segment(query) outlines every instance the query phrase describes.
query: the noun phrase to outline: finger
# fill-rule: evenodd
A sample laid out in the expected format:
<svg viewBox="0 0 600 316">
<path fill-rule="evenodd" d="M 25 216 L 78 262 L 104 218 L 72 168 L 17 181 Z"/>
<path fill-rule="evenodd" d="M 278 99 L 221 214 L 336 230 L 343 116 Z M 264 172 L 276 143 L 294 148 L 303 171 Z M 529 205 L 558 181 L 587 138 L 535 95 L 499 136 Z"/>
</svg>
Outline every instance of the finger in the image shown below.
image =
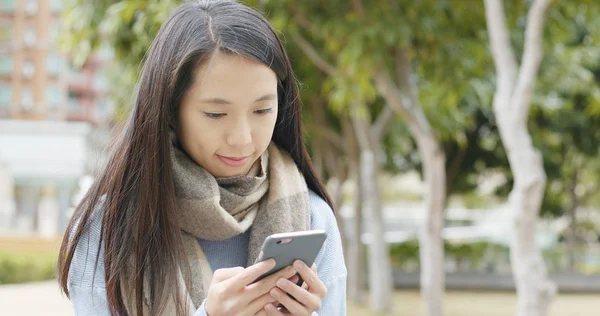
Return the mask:
<svg viewBox="0 0 600 316">
<path fill-rule="evenodd" d="M 297 273 L 296 269 L 292 265 L 285 268 L 257 282 L 253 284 L 247 285 L 246 290 L 256 297 L 266 293 L 272 288 L 276 286 L 277 280 L 284 278 L 286 279 L 292 277 Z"/>
<path fill-rule="evenodd" d="M 254 316 L 268 316 L 268 315 L 265 309 L 263 308 L 261 309 L 256 313 L 255 312 Z"/>
<path fill-rule="evenodd" d="M 263 310 L 265 305 L 276 301 L 275 300 L 269 293 L 266 293 L 250 302 L 248 306 L 248 311 L 250 311 L 252 315 L 253 314 L 258 312 L 261 310 Z"/>
<path fill-rule="evenodd" d="M 243 267 L 234 267 L 232 268 L 225 268 L 219 269 L 214 271 L 212 282 L 218 283 L 225 280 L 229 279 L 241 273 L 245 270 Z"/>
<path fill-rule="evenodd" d="M 321 299 L 324 298 L 327 292 L 326 288 L 323 282 L 319 278 L 316 272 L 308 267 L 305 263 L 300 260 L 296 260 L 294 263 L 294 267 L 298 270 L 299 274 L 307 285 L 309 290 L 309 292 L 317 294 Z"/>
<path fill-rule="evenodd" d="M 305 289 L 293 283 L 289 282 L 289 280 L 279 280 L 277 283 L 278 288 L 282 290 L 282 291 L 291 295 L 302 305 L 306 307 L 307 310 L 311 311 L 315 311 L 321 309 L 321 299 L 315 294 L 310 293 Z M 283 304 L 283 300 L 279 302 Z"/>
<path fill-rule="evenodd" d="M 280 289 L 278 288 L 273 288 L 269 293 L 277 300 L 290 312 L 295 315 L 307 315 L 311 313 L 306 307 L 295 300 Z"/>
<path fill-rule="evenodd" d="M 284 314 L 280 311 L 273 305 L 271 304 L 267 304 L 265 307 L 266 314 L 269 316 L 283 316 Z"/>
<path fill-rule="evenodd" d="M 258 263 L 246 268 L 243 272 L 238 274 L 230 279 L 223 282 L 227 282 L 225 286 L 229 288 L 235 289 L 239 289 L 244 287 L 259 277 L 263 274 L 269 271 L 275 267 L 275 259 L 269 259 Z"/>
</svg>

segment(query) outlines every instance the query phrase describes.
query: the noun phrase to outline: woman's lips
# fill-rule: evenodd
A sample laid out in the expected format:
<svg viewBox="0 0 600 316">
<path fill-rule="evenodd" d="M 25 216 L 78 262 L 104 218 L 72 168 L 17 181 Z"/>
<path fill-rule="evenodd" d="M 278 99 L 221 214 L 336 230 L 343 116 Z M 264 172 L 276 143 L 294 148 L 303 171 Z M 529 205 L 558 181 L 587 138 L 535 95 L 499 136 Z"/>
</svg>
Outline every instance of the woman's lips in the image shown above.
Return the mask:
<svg viewBox="0 0 600 316">
<path fill-rule="evenodd" d="M 240 167 L 244 165 L 248 162 L 250 156 L 242 157 L 229 157 L 218 155 L 216 156 L 224 163 L 229 166 L 236 167 Z"/>
</svg>

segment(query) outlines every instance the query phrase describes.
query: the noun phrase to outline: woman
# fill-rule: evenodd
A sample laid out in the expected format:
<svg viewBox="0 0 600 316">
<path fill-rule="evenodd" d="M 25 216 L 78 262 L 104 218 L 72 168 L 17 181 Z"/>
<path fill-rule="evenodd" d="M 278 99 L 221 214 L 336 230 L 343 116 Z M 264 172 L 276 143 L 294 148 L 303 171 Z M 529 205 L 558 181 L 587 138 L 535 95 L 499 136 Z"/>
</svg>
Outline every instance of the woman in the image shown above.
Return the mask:
<svg viewBox="0 0 600 316">
<path fill-rule="evenodd" d="M 302 137 L 300 99 L 290 62 L 275 31 L 258 12 L 232 1 L 201 1 L 182 5 L 173 11 L 161 27 L 146 57 L 133 110 L 105 168 L 76 210 L 63 241 L 59 261 L 59 279 L 62 289 L 70 298 L 78 315 L 345 315 L 345 286 L 346 274 L 339 233 L 329 198 L 310 162 Z M 255 263 L 264 238 L 273 233 L 305 230 L 325 229 L 328 237 L 312 268 L 300 262 L 253 284 L 254 279 L 274 267 L 273 260 Z M 296 285 L 298 274 L 306 281 L 302 287 Z"/>
</svg>

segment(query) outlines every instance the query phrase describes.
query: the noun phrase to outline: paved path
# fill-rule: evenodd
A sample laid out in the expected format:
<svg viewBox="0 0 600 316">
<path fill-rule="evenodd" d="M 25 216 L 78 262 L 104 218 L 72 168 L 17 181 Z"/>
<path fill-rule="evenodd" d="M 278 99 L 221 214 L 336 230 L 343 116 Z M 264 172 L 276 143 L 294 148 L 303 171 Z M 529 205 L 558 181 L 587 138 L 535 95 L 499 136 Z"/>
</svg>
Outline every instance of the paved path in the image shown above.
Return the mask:
<svg viewBox="0 0 600 316">
<path fill-rule="evenodd" d="M 71 316 L 75 315 L 69 300 L 60 293 L 57 281 L 47 281 L 45 282 L 10 285 L 0 285 L 0 315 L 5 316 Z"/>
</svg>

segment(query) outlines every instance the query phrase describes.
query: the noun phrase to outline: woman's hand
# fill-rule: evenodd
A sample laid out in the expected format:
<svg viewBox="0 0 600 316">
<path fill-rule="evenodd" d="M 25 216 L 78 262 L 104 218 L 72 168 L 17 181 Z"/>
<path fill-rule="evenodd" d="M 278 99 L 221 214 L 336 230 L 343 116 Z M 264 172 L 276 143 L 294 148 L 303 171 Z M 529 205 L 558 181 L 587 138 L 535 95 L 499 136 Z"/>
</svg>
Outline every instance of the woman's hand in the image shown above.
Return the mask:
<svg viewBox="0 0 600 316">
<path fill-rule="evenodd" d="M 315 264 L 310 269 L 304 262 L 297 260 L 294 263 L 294 268 L 296 268 L 305 283 L 301 286 L 296 285 L 293 278 L 291 281 L 286 278 L 280 278 L 276 284 L 278 286 L 270 291 L 271 296 L 286 308 L 276 308 L 274 304 L 267 304 L 265 307 L 266 315 L 286 315 L 307 316 L 320 309 L 327 290 L 323 282 L 318 277 Z M 293 298 L 287 295 L 290 294 Z"/>
<path fill-rule="evenodd" d="M 289 266 L 255 283 L 252 282 L 275 266 L 275 262 L 272 258 L 246 268 L 238 267 L 233 268 L 219 269 L 214 272 L 212 281 L 209 287 L 207 297 L 205 303 L 205 308 L 207 315 L 211 316 L 228 315 L 254 315 L 260 312 L 264 312 L 264 308 L 276 300 L 269 293 L 276 285 L 277 280 L 281 278 L 286 279 L 291 278 L 298 272 L 293 266 Z"/>
</svg>

